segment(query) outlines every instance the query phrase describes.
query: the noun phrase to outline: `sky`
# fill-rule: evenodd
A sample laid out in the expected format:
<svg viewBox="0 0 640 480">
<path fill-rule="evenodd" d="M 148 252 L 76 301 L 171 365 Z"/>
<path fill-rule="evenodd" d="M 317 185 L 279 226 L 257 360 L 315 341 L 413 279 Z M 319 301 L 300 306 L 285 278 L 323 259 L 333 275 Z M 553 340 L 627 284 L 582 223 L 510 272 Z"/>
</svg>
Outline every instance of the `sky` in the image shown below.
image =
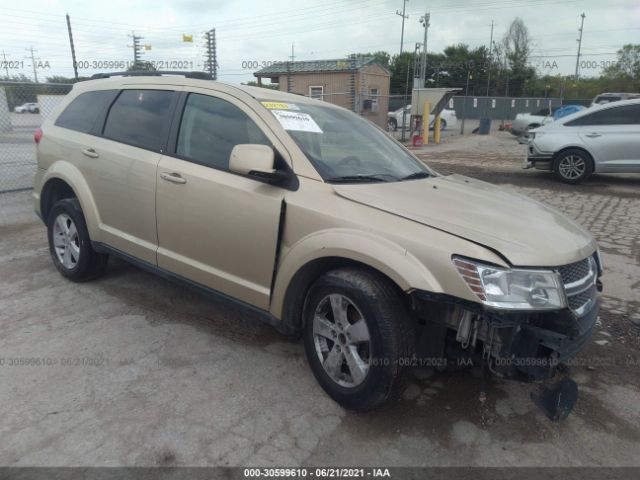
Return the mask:
<svg viewBox="0 0 640 480">
<path fill-rule="evenodd" d="M 348 54 L 384 50 L 393 55 L 400 51 L 402 17 L 395 12 L 403 9 L 403 0 L 307 0 L 285 1 L 232 0 L 111 0 L 99 2 L 82 0 L 5 0 L 0 10 L 0 75 L 22 73 L 33 79 L 33 65 L 29 48 L 33 48 L 38 81 L 53 75 L 74 76 L 65 13 L 70 15 L 80 75 L 86 76 L 103 71 L 119 71 L 118 63 L 133 61 L 131 33 L 144 37 L 141 41 L 152 49 L 144 52 L 143 59 L 156 62 L 172 62 L 171 69 L 203 70 L 204 32 L 216 28 L 218 60 L 218 79 L 232 83 L 242 83 L 254 79 L 252 72 L 262 65 L 290 59 L 293 44 L 295 60 L 344 58 Z M 597 76 L 602 68 L 615 60 L 617 50 L 626 43 L 640 43 L 640 0 L 431 0 L 407 0 L 403 50 L 413 50 L 415 43 L 422 41 L 424 30 L 419 19 L 427 10 L 430 14 L 427 48 L 429 52 L 441 52 L 448 45 L 462 43 L 475 47 L 490 44 L 491 25 L 494 21 L 493 39 L 499 42 L 515 16 L 521 17 L 528 28 L 534 44 L 531 61 L 540 74 L 569 74 L 574 73 L 581 15 L 585 12 L 580 76 Z M 182 42 L 182 34 L 193 35 L 193 43 Z"/>
</svg>

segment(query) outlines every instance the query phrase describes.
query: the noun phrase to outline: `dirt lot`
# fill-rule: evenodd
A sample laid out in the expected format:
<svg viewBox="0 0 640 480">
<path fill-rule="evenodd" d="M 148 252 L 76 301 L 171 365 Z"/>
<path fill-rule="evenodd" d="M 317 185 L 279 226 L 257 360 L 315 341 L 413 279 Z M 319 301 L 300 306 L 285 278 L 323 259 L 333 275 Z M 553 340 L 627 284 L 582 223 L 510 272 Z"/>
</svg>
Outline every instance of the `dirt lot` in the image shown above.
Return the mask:
<svg viewBox="0 0 640 480">
<path fill-rule="evenodd" d="M 0 195 L 0 359 L 0 465 L 286 465 L 481 466 L 640 466 L 640 176 L 604 176 L 572 188 L 558 183 L 545 173 L 519 169 L 524 149 L 505 133 L 484 137 L 456 137 L 441 145 L 422 148 L 420 155 L 439 171 L 462 173 L 509 187 L 555 206 L 590 229 L 601 244 L 605 266 L 603 308 L 595 335 L 571 371 L 581 390 L 575 412 L 561 424 L 552 424 L 528 398 L 539 387 L 496 379 L 483 380 L 477 371 L 440 373 L 427 369 L 416 370 L 401 396 L 380 411 L 357 415 L 343 410 L 324 395 L 308 369 L 300 343 L 285 338 L 258 320 L 118 261 L 112 262 L 107 276 L 90 284 L 72 284 L 60 278 L 48 255 L 44 228 L 32 213 L 29 192 Z"/>
</svg>

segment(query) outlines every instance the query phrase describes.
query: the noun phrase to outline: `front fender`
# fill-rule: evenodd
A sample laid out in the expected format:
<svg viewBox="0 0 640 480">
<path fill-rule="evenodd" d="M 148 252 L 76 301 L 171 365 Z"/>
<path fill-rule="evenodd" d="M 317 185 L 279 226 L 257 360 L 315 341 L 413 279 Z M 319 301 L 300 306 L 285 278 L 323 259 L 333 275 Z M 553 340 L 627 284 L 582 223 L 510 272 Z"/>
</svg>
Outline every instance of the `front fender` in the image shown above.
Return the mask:
<svg viewBox="0 0 640 480">
<path fill-rule="evenodd" d="M 40 191 L 40 198 L 49 180 L 56 179 L 62 180 L 68 184 L 74 192 L 81 206 L 91 240 L 100 241 L 100 231 L 99 226 L 101 222 L 99 213 L 91 191 L 84 177 L 76 166 L 68 162 L 62 161 L 58 161 L 49 167 L 42 177 L 41 182 L 42 188 Z"/>
<path fill-rule="evenodd" d="M 365 264 L 387 276 L 404 291 L 417 288 L 440 293 L 443 289 L 432 273 L 414 256 L 404 248 L 374 233 L 348 229 L 332 229 L 316 232 L 303 238 L 287 250 L 280 261 L 273 289 L 270 311 L 277 318 L 282 318 L 285 296 L 288 288 L 296 273 L 307 264 L 317 259 L 334 257 L 347 259 Z"/>
</svg>

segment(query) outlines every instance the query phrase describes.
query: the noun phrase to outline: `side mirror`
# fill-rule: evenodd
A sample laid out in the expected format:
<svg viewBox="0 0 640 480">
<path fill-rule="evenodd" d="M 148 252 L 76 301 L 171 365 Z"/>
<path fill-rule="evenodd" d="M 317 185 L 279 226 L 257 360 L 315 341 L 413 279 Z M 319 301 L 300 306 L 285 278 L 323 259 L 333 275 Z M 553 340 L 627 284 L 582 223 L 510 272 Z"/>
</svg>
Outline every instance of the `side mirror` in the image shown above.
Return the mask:
<svg viewBox="0 0 640 480">
<path fill-rule="evenodd" d="M 280 182 L 288 177 L 286 172 L 279 171 L 274 168 L 275 156 L 273 149 L 269 146 L 257 144 L 237 144 L 233 149 L 230 155 L 229 168 L 233 172 L 249 176 L 266 183 L 275 184 Z"/>
</svg>

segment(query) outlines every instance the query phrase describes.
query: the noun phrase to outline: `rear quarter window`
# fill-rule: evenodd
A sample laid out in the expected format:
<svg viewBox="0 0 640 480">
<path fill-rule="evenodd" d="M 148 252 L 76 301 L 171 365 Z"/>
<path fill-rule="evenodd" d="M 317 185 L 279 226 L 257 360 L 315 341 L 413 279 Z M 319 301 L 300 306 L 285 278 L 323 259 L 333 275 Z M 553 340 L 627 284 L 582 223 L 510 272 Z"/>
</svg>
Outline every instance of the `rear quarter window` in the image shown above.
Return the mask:
<svg viewBox="0 0 640 480">
<path fill-rule="evenodd" d="M 97 90 L 83 93 L 74 99 L 63 111 L 55 121 L 55 125 L 61 127 L 85 133 L 90 133 L 97 127 L 96 122 L 104 113 L 119 91 L 115 90 Z"/>
</svg>

